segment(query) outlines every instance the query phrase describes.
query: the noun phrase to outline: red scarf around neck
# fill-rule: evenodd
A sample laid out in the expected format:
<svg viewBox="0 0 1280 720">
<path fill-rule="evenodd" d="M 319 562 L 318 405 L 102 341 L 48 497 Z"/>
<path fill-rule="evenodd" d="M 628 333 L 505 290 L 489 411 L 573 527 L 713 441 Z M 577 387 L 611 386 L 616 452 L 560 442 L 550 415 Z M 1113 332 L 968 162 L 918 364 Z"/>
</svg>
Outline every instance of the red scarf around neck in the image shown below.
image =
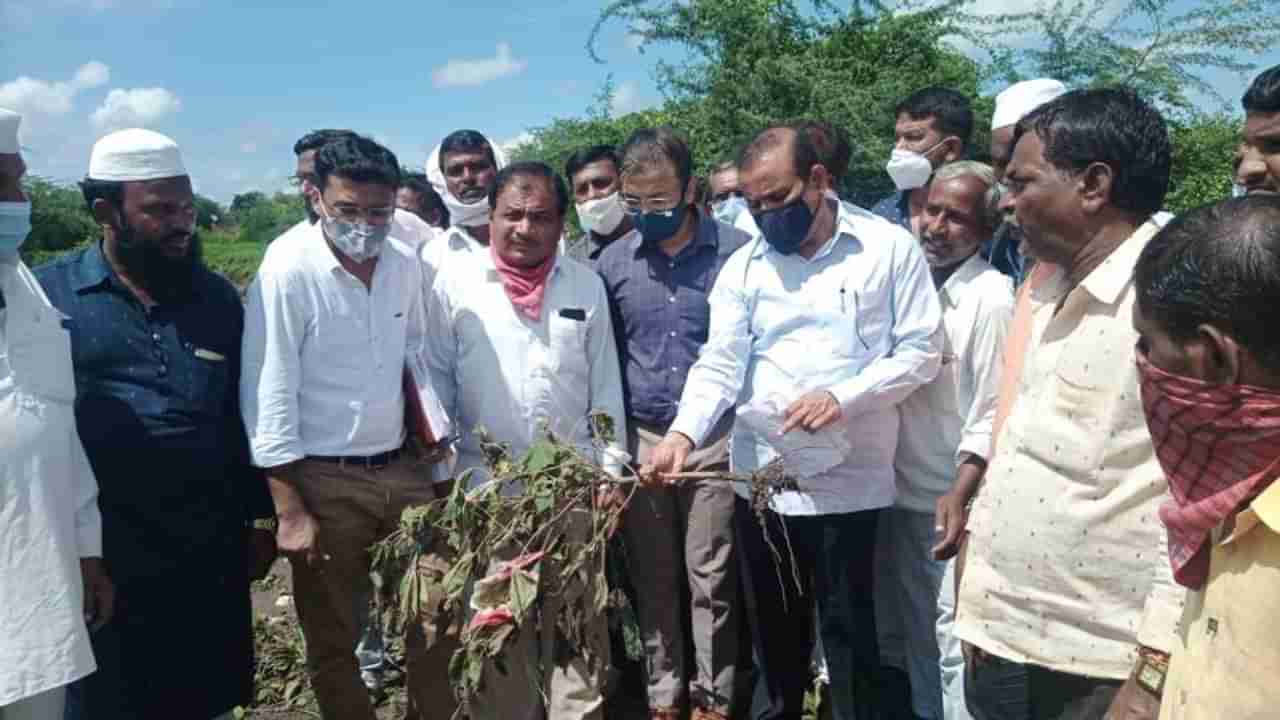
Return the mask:
<svg viewBox="0 0 1280 720">
<path fill-rule="evenodd" d="M 556 256 L 554 252 L 541 263 L 531 267 L 521 267 L 507 263 L 499 254 L 491 241 L 489 250 L 505 292 L 517 311 L 531 320 L 539 321 L 548 277 L 555 266 Z"/>
</svg>

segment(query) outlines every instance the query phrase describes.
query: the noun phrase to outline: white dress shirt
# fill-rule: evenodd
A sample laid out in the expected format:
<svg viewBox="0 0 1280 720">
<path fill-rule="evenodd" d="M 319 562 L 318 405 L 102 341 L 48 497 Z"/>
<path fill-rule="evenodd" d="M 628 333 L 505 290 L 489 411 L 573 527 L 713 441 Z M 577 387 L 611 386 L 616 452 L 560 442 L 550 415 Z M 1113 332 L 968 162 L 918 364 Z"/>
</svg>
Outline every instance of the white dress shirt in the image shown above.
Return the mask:
<svg viewBox="0 0 1280 720">
<path fill-rule="evenodd" d="M 614 419 L 616 450 L 624 447 L 626 432 L 620 368 L 604 284 L 594 272 L 570 257 L 559 256 L 547 282 L 540 319 L 534 322 L 514 310 L 492 263 L 450 262 L 449 271 L 439 275 L 429 298 L 426 356 L 433 384 L 459 432 L 457 473 L 475 469 L 470 478 L 472 488 L 488 479 L 475 428 L 484 427 L 497 441 L 509 443 L 518 458 L 545 429 L 585 450 L 593 449 L 587 417 L 593 410 L 606 413 Z M 621 465 L 615 455 L 593 453 L 608 471 L 618 474 Z"/>
<path fill-rule="evenodd" d="M 456 258 L 460 261 L 476 260 L 488 267 L 492 267 L 488 246 L 480 244 L 464 227 L 454 225 L 445 230 L 439 232 L 434 239 L 419 249 L 419 257 L 423 266 L 424 284 L 424 297 L 429 299 L 433 282 L 446 262 Z"/>
<path fill-rule="evenodd" d="M 393 236 L 388 238 L 379 257 L 370 288 L 342 267 L 323 237 L 320 225 L 299 224 L 271 243 L 247 298 L 241 388 L 242 410 L 255 464 L 268 469 L 309 456 L 369 456 L 401 447 L 405 437 L 402 374 L 407 355 L 421 351 L 423 329 L 422 268 L 413 249 Z"/>
<path fill-rule="evenodd" d="M 69 333 L 62 326 L 63 315 L 53 308 L 30 271 L 19 261 L 0 261 L 0 287 L 6 307 L 0 310 L 0 708 L 79 679 L 96 669 L 84 620 L 80 558 L 102 556 L 101 520 L 97 504 L 97 485 L 77 434 L 74 411 L 75 388 Z"/>
<path fill-rule="evenodd" d="M 722 414 L 737 403 L 745 404 L 777 394 L 793 401 L 808 391 L 829 390 L 841 405 L 843 429 L 853 449 L 844 462 L 801 483 L 801 491 L 775 495 L 772 507 L 781 514 L 804 515 L 845 513 L 890 506 L 894 501 L 893 457 L 898 437 L 898 404 L 914 390 L 932 379 L 938 372 L 941 312 L 931 277 L 918 243 L 909 233 L 855 206 L 828 200 L 838 208 L 834 236 L 810 259 L 776 253 L 760 238 L 743 247 L 727 261 L 710 296 L 710 336 L 687 380 L 678 416 L 670 428 L 701 444 Z M 738 423 L 734 427 L 731 463 L 737 472 L 753 472 L 776 457 L 766 438 L 757 437 Z"/>
<path fill-rule="evenodd" d="M 1031 290 L 1032 322 L 1017 394 L 971 512 L 967 555 L 959 595 L 955 635 L 1001 658 L 1075 675 L 1122 680 L 1129 675 L 1137 643 L 1168 652 L 1173 648 L 1185 590 L 1173 582 L 1167 551 L 1167 536 L 1157 514 L 1168 487 L 1153 449 L 1143 409 L 1133 349 L 1138 336 L 1132 326 L 1134 264 L 1159 225 L 1149 221 L 1073 288 L 1062 271 Z"/>
<path fill-rule="evenodd" d="M 1013 282 L 976 253 L 955 270 L 939 290 L 944 330 L 940 371 L 935 379 L 902 401 L 899 443 L 894 465 L 898 491 L 897 507 L 913 511 L 934 514 L 937 499 L 951 490 L 962 455 L 967 453 L 987 461 L 990 455 L 991 436 L 1003 359 L 1003 350 L 1014 307 Z"/>
</svg>

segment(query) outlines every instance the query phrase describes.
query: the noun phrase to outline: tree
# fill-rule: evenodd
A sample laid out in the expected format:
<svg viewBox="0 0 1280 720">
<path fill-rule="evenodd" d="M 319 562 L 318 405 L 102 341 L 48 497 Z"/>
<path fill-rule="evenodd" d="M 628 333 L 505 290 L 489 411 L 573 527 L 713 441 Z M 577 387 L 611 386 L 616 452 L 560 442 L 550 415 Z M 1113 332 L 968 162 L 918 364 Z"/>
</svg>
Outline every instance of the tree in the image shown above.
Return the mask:
<svg viewBox="0 0 1280 720">
<path fill-rule="evenodd" d="M 1164 206 L 1174 214 L 1231 196 L 1234 172 L 1234 158 L 1240 139 L 1240 119 L 1229 116 L 1220 115 L 1199 117 L 1187 123 L 1176 124 L 1171 128 L 1173 155 L 1170 189 Z"/>
<path fill-rule="evenodd" d="M 99 236 L 98 226 L 89 212 L 79 188 L 58 185 L 45 178 L 29 175 L 24 179 L 24 187 L 32 202 L 32 231 L 23 248 L 23 256 L 30 263 L 39 264 L 58 252 L 66 250 L 91 241 Z"/>
<path fill-rule="evenodd" d="M 228 218 L 228 214 L 219 203 L 212 199 L 196 193 L 194 200 L 197 219 L 197 226 L 202 229 L 210 229 L 216 223 L 225 222 Z"/>
<path fill-rule="evenodd" d="M 229 207 L 230 214 L 238 224 L 243 223 L 250 212 L 258 206 L 268 202 L 267 196 L 263 193 L 259 191 L 250 191 L 235 195 Z"/>
</svg>

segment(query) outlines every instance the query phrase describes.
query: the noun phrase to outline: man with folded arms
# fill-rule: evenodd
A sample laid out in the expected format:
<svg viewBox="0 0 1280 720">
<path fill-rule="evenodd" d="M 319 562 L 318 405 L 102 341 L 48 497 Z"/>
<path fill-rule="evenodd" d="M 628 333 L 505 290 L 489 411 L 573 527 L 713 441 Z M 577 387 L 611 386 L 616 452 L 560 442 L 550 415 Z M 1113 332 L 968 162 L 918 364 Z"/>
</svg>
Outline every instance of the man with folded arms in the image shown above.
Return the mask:
<svg viewBox="0 0 1280 720">
<path fill-rule="evenodd" d="M 298 224 L 271 244 L 248 295 L 240 393 L 255 464 L 265 470 L 279 520 L 278 538 L 292 565 L 296 607 L 307 643 L 307 667 L 325 720 L 373 720 L 374 714 L 354 656 L 370 587 L 370 546 L 397 528 L 402 509 L 436 498 L 428 468 L 404 449 L 406 434 L 402 375 L 407 360 L 421 353 L 423 331 L 422 270 L 412 248 L 390 233 L 401 169 L 393 153 L 363 137 L 344 137 L 325 144 L 317 151 L 310 201 L 321 218 L 317 224 Z M 417 718 L 449 712 L 453 698 L 447 682 L 448 647 L 440 643 L 427 652 L 422 631 L 414 624 L 406 638 L 410 715 Z"/>
</svg>

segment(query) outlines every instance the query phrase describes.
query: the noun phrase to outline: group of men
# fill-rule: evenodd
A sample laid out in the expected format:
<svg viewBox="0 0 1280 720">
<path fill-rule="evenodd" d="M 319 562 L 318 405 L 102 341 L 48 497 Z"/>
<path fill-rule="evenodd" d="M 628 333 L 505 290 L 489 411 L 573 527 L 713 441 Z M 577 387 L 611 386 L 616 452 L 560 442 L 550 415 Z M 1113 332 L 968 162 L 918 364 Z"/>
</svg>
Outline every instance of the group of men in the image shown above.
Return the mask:
<svg viewBox="0 0 1280 720">
<path fill-rule="evenodd" d="M 249 701 L 253 673 L 248 584 L 286 554 L 320 715 L 328 720 L 373 720 L 372 682 L 384 662 L 368 548 L 395 528 L 402 510 L 487 478 L 476 426 L 522 453 L 544 430 L 594 451 L 601 468 L 638 479 L 619 528 L 644 652 L 644 699 L 654 720 L 799 719 L 818 664 L 831 718 L 1021 719 L 1267 717 L 1280 656 L 1272 626 L 1280 553 L 1280 420 L 1280 198 L 1280 66 L 1262 73 L 1249 88 L 1235 179 L 1247 195 L 1172 218 L 1160 213 L 1171 169 L 1169 133 L 1158 111 L 1125 89 L 1075 90 L 1048 79 L 1015 84 L 997 97 L 989 165 L 972 161 L 970 100 L 946 88 L 923 89 L 898 103 L 889 173 L 898 191 L 869 212 L 839 198 L 852 151 L 840 130 L 817 120 L 771 125 L 707 176 L 702 201 L 693 148 L 671 128 L 639 129 L 619 147 L 586 147 L 567 158 L 563 179 L 545 163 L 510 162 L 479 132 L 454 131 L 431 154 L 424 176 L 407 175 L 391 151 L 349 130 L 315 131 L 294 147 L 308 217 L 272 242 L 246 297 L 202 263 L 190 181 L 176 143 L 150 130 L 120 130 L 95 144 L 82 190 L 103 238 L 31 273 L 17 256 L 31 225 L 14 114 L 0 111 L 0 490 L 0 629 L 0 719 L 224 718 Z M 605 624 L 583 629 L 590 651 L 575 654 L 550 622 L 523 624 L 463 710 L 475 720 L 602 718 L 609 707 L 611 642 Z M 447 676 L 458 629 L 410 623 L 404 639 L 410 717 L 448 717 L 459 705 Z M 403 368 L 418 361 L 459 432 L 450 466 L 409 437 Z M 756 517 L 744 486 L 680 478 L 686 471 L 756 472 L 776 461 L 804 471 Z M 585 232 L 586 262 L 563 252 L 571 202 Z M 618 431 L 611 447 L 594 446 L 585 417 L 606 412 Z M 540 613 L 553 618 L 568 589 L 540 597 Z M 603 488 L 597 503 L 623 501 Z"/>
</svg>

